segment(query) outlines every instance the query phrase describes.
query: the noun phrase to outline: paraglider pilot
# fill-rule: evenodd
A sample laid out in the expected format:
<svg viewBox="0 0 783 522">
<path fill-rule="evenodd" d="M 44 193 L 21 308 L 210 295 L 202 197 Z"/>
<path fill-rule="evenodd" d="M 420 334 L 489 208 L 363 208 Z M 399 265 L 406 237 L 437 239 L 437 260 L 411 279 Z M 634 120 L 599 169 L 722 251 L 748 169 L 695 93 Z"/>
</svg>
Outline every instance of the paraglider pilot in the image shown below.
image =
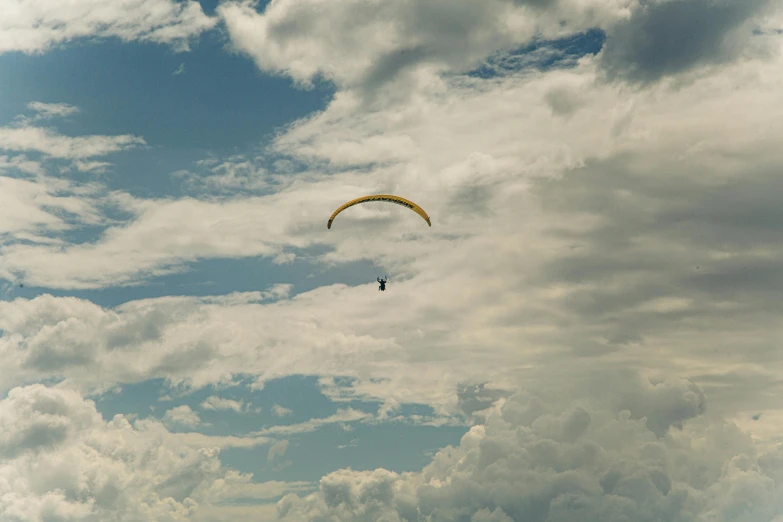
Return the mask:
<svg viewBox="0 0 783 522">
<path fill-rule="evenodd" d="M 385 291 L 385 285 L 387 281 L 386 279 L 381 279 L 377 277 L 376 278 L 377 280 L 380 285 L 379 288 L 380 291 Z"/>
</svg>

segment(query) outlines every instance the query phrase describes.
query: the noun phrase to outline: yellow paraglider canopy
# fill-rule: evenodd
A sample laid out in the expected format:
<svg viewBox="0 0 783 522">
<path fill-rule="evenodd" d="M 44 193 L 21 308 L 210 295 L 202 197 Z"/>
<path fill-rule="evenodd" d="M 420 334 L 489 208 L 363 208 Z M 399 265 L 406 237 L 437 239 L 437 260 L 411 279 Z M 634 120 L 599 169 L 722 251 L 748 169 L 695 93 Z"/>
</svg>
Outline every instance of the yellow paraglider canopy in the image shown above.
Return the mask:
<svg viewBox="0 0 783 522">
<path fill-rule="evenodd" d="M 403 206 L 412 210 L 418 214 L 431 226 L 431 222 L 426 212 L 419 206 L 411 201 L 401 197 L 392 195 L 381 194 L 375 195 L 366 196 L 354 199 L 340 206 L 330 217 L 327 224 L 327 228 L 330 229 L 333 221 L 338 214 L 344 210 L 354 205 L 370 201 L 382 201 L 397 204 Z"/>
</svg>

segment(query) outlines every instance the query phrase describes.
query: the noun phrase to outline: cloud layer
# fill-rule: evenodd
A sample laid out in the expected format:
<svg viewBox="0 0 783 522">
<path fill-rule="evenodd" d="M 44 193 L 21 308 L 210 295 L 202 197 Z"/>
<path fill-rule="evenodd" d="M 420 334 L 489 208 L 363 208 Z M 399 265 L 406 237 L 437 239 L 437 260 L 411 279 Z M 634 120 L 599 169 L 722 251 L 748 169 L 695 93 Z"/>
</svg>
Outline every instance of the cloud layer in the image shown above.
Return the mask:
<svg viewBox="0 0 783 522">
<path fill-rule="evenodd" d="M 219 448 L 208 440 L 190 441 L 187 435 L 172 434 L 156 421 L 136 421 L 134 426 L 120 414 L 105 423 L 92 404 L 73 391 L 36 385 L 12 389 L 0 403 L 0 515 L 3 520 L 33 521 L 38 520 L 122 521 L 139 520 L 206 520 L 205 515 L 217 511 L 216 504 L 238 498 L 268 499 L 308 485 L 301 483 L 251 483 L 252 477 L 222 467 L 218 458 Z"/>
<path fill-rule="evenodd" d="M 650 419 L 636 418 L 627 410 L 609 409 L 582 401 L 565 408 L 545 403 L 534 396 L 518 392 L 491 413 L 485 424 L 473 426 L 457 447 L 443 448 L 421 472 L 399 474 L 379 468 L 373 471 L 339 470 L 322 478 L 319 491 L 304 497 L 291 493 L 278 503 L 278 520 L 293 522 L 334 518 L 345 521 L 464 520 L 474 522 L 628 521 L 744 520 L 749 521 L 783 521 L 783 475 L 780 468 L 781 450 L 759 455 L 750 438 L 732 425 L 699 423 L 696 411 L 686 416 L 694 421 L 682 428 L 656 434 L 650 428 Z M 673 423 L 681 417 L 677 407 L 659 405 L 650 409 Z M 657 392 L 638 389 L 645 401 L 658 402 Z M 677 393 L 677 401 L 688 402 L 687 396 Z M 662 385 L 671 390 L 676 388 L 669 383 Z"/>
<path fill-rule="evenodd" d="M 0 19 L 0 53 L 18 51 L 27 53 L 44 52 L 53 46 L 79 38 L 100 37 L 115 37 L 127 42 L 137 40 L 176 45 L 180 49 L 186 49 L 189 40 L 215 25 L 215 21 L 204 14 L 199 3 L 193 0 L 180 2 L 169 0 L 120 0 L 107 3 L 97 0 L 81 0 L 64 3 L 57 0 L 44 0 L 17 2 L 12 0 L 3 2 L 3 15 Z"/>
<path fill-rule="evenodd" d="M 393 275 L 387 293 L 375 292 L 370 271 L 365 286 L 325 285 L 292 296 L 291 280 L 264 289 L 226 295 L 140 299 L 109 309 L 85 299 L 47 295 L 0 302 L 0 388 L 10 391 L 0 406 L 0 515 L 12 519 L 149 520 L 226 520 L 221 502 L 270 500 L 295 489 L 276 506 L 281 520 L 461 520 L 477 522 L 602 520 L 782 522 L 783 404 L 780 311 L 783 132 L 780 14 L 773 2 L 574 0 L 457 2 L 272 1 L 262 13 L 254 2 L 223 2 L 216 11 L 235 50 L 252 58 L 262 71 L 286 75 L 302 86 L 326 77 L 337 89 L 326 109 L 283 128 L 262 157 L 232 156 L 172 174 L 192 197 L 145 199 L 53 173 L 60 159 L 90 171 L 106 155 L 147 144 L 133 135 L 70 137 L 27 120 L 0 129 L 0 202 L 0 277 L 56 290 L 138 285 L 203 259 L 263 256 L 282 263 L 304 253 L 321 269 L 370 260 Z M 457 448 L 444 448 L 421 473 L 339 470 L 322 478 L 319 491 L 307 496 L 305 483 L 253 483 L 248 476 L 220 467 L 217 448 L 258 446 L 337 423 L 477 421 Z M 337 403 L 355 399 L 380 403 L 377 416 L 351 407 L 291 425 L 270 426 L 244 437 L 172 432 L 205 427 L 199 413 L 185 404 L 171 408 L 160 421 L 103 420 L 83 395 L 156 378 L 194 389 L 251 375 L 257 388 L 276 377 L 317 375 L 322 392 Z M 215 24 L 195 2 L 127 1 L 106 6 L 76 1 L 67 14 L 52 2 L 21 3 L 0 21 L 0 51 L 38 52 L 82 36 L 115 37 L 180 45 Z M 518 58 L 514 49 L 527 44 L 571 36 L 597 27 L 608 36 L 599 55 L 527 69 L 540 55 Z M 369 206 L 352 209 L 328 232 L 325 219 L 341 202 L 369 192 L 394 192 L 418 201 L 434 219 L 431 230 L 404 209 Z M 210 396 L 200 408 L 248 414 L 246 403 Z M 276 441 L 266 452 L 272 469 L 285 467 L 291 452 L 285 439 Z M 69 104 L 31 104 L 41 119 L 76 114 Z M 405 404 L 428 404 L 435 418 L 402 417 Z M 489 75 L 464 75 L 490 58 L 508 65 Z M 268 515 L 233 507 L 231 518 Z M 275 405 L 272 412 L 281 419 L 292 412 Z"/>
</svg>

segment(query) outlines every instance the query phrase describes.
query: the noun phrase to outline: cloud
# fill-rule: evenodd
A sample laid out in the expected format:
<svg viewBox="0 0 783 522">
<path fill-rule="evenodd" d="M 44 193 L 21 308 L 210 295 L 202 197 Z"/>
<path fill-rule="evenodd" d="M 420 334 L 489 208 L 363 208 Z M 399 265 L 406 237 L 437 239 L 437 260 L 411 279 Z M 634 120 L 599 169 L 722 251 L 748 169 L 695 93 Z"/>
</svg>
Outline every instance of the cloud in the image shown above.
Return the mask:
<svg viewBox="0 0 783 522">
<path fill-rule="evenodd" d="M 283 247 L 297 248 L 307 246 L 312 240 L 305 238 L 300 242 L 288 234 L 290 218 L 274 203 L 278 196 L 267 199 L 245 198 L 222 202 L 199 201 L 194 199 L 168 200 L 136 200 L 127 196 L 131 201 L 125 209 L 132 212 L 132 221 L 123 226 L 108 227 L 97 242 L 70 245 L 65 248 L 51 248 L 40 245 L 17 245 L 6 247 L 3 260 L 10 271 L 23 272 L 30 282 L 44 287 L 68 289 L 137 284 L 145 279 L 181 270 L 185 263 L 202 258 L 231 258 L 253 256 L 269 256 L 283 262 L 290 259 Z M 283 205 L 294 207 L 293 196 L 283 196 Z"/>
<path fill-rule="evenodd" d="M 0 233 L 15 235 L 26 234 L 40 235 L 41 242 L 62 243 L 55 237 L 42 237 L 56 235 L 81 224 L 94 224 L 99 221 L 100 212 L 96 203 L 84 197 L 78 187 L 68 182 L 47 177 L 41 177 L 32 180 L 0 176 Z"/>
<path fill-rule="evenodd" d="M 346 409 L 338 409 L 337 413 L 327 417 L 321 418 L 315 418 L 302 423 L 287 425 L 278 425 L 263 429 L 255 434 L 263 436 L 290 435 L 315 431 L 326 425 L 338 423 L 347 423 L 369 418 L 369 414 L 351 408 Z"/>
<path fill-rule="evenodd" d="M 643 369 L 661 378 L 676 375 L 698 384 L 711 401 L 707 416 L 736 418 L 764 410 L 752 433 L 767 438 L 780 426 L 774 413 L 783 399 L 775 341 L 780 332 L 777 314 L 778 216 L 781 119 L 769 116 L 780 98 L 780 57 L 731 62 L 675 89 L 662 84 L 631 90 L 600 82 L 600 63 L 587 56 L 571 69 L 513 73 L 497 78 L 445 77 L 406 106 L 366 112 L 354 97 L 341 91 L 324 111 L 294 124 L 277 138 L 272 153 L 290 153 L 292 162 L 311 168 L 280 192 L 256 198 L 124 200 L 133 215 L 92 243 L 53 248 L 21 245 L 5 251 L 2 259 L 9 271 L 57 288 L 86 288 L 128 283 L 181 267 L 199 258 L 281 254 L 314 245 L 327 246 L 325 255 L 312 257 L 329 267 L 368 258 L 393 273 L 393 282 L 381 300 L 370 285 L 330 285 L 273 302 L 260 302 L 257 294 L 197 299 L 167 298 L 134 302 L 110 309 L 48 296 L 2 305 L 5 382 L 56 375 L 87 387 L 112 381 L 133 382 L 159 377 L 195 386 L 231 381 L 237 374 L 253 374 L 257 384 L 296 373 L 336 379 L 326 390 L 332 398 L 372 400 L 387 405 L 417 403 L 431 405 L 440 419 L 470 411 L 476 416 L 493 398 L 479 393 L 456 395 L 457 383 L 486 383 L 484 391 L 509 389 L 522 380 L 538 391 L 567 388 L 581 394 L 588 378 L 606 385 L 617 371 Z M 434 227 L 423 232 L 402 210 L 375 206 L 347 213 L 339 228 L 326 233 L 323 218 L 352 195 L 385 190 L 410 196 L 430 212 Z M 703 407 L 697 392 L 677 402 L 663 389 L 660 397 L 621 406 L 648 417 L 658 434 Z M 575 96 L 573 105 L 551 98 L 558 88 Z M 64 363 L 54 370 L 43 367 L 54 350 Z M 656 418 L 657 406 L 679 412 Z M 37 321 L 47 329 L 28 330 Z"/>
<path fill-rule="evenodd" d="M 63 118 L 74 114 L 78 112 L 79 108 L 66 103 L 47 103 L 34 101 L 28 103 L 27 107 L 37 113 L 34 119 L 42 119 Z"/>
<path fill-rule="evenodd" d="M 458 383 L 456 392 L 458 399 L 458 407 L 464 414 L 470 418 L 475 413 L 480 412 L 489 408 L 499 399 L 508 394 L 503 390 L 491 390 L 485 388 L 485 383 L 475 385 L 468 383 Z"/>
<path fill-rule="evenodd" d="M 180 182 L 185 190 L 190 194 L 213 197 L 217 195 L 254 194 L 261 194 L 268 193 L 276 189 L 282 189 L 292 181 L 280 173 L 274 174 L 269 172 L 258 163 L 264 158 L 250 158 L 242 156 L 233 156 L 222 161 L 201 160 L 197 162 L 196 171 L 182 170 L 172 173 L 171 177 Z"/>
<path fill-rule="evenodd" d="M 378 89 L 395 86 L 384 91 L 385 97 L 394 97 L 396 92 L 438 81 L 428 73 L 466 71 L 496 51 L 507 50 L 535 38 L 555 38 L 572 35 L 596 26 L 604 26 L 623 14 L 622 2 L 564 0 L 550 3 L 489 0 L 479 3 L 470 1 L 396 2 L 386 0 L 369 4 L 354 0 L 342 0 L 326 3 L 309 0 L 302 2 L 278 2 L 267 5 L 262 13 L 257 12 L 251 2 L 224 2 L 216 10 L 225 24 L 234 49 L 252 57 L 261 70 L 288 75 L 301 85 L 308 85 L 319 76 L 334 82 L 339 89 L 356 89 L 368 96 Z"/>
<path fill-rule="evenodd" d="M 290 466 L 291 466 L 292 462 L 284 458 L 289 444 L 287 440 L 281 440 L 270 446 L 267 457 L 267 461 L 274 471 L 278 471 Z"/>
<path fill-rule="evenodd" d="M 278 417 L 282 417 L 290 415 L 293 413 L 291 409 L 286 408 L 278 404 L 274 404 L 272 410 L 273 414 Z"/>
<path fill-rule="evenodd" d="M 26 125 L 16 127 L 0 127 L 0 149 L 11 151 L 30 151 L 39 152 L 49 157 L 76 160 L 82 160 L 93 157 L 106 155 L 146 144 L 142 138 L 130 135 L 110 136 L 103 136 L 99 135 L 79 137 L 71 137 L 62 135 L 53 130 Z"/>
<path fill-rule="evenodd" d="M 183 444 L 183 434 L 170 434 L 160 423 L 137 421 L 134 427 L 121 414 L 106 423 L 96 410 L 93 402 L 85 400 L 74 391 L 36 385 L 12 389 L 0 403 L 0 516 L 4 520 L 76 519 L 89 521 L 138 520 L 197 520 L 206 513 L 216 513 L 224 502 L 230 504 L 239 499 L 270 499 L 290 491 L 303 491 L 310 485 L 302 482 L 287 483 L 283 482 L 253 483 L 250 476 L 220 465 L 217 448 L 210 445 Z"/>
<path fill-rule="evenodd" d="M 288 440 L 281 440 L 272 445 L 269 450 L 267 458 L 271 460 L 275 459 L 276 457 L 280 457 L 284 456 L 288 447 Z"/>
<path fill-rule="evenodd" d="M 189 0 L 181 2 L 167 0 L 121 0 L 108 5 L 99 0 L 79 0 L 65 4 L 56 0 L 44 0 L 36 2 L 17 3 L 5 11 L 0 23 L 0 53 L 18 51 L 29 53 L 43 52 L 56 45 L 82 38 L 118 38 L 124 41 L 143 41 L 173 45 L 179 50 L 187 50 L 189 40 L 215 25 L 216 20 L 205 15 L 198 1 Z"/>
<path fill-rule="evenodd" d="M 783 514 L 783 476 L 776 464 L 781 451 L 759 455 L 748 436 L 730 424 L 702 423 L 697 416 L 680 428 L 659 437 L 649 430 L 644 419 L 635 420 L 627 410 L 608 409 L 582 400 L 566 406 L 554 406 L 520 391 L 506 400 L 482 425 L 474 425 L 457 446 L 442 448 L 421 472 L 394 473 L 381 468 L 369 471 L 339 470 L 322 477 L 318 491 L 304 497 L 291 493 L 278 502 L 278 520 L 294 522 L 332 518 L 346 521 L 432 519 L 506 522 L 512 520 L 547 521 L 593 520 L 695 520 L 710 516 L 720 520 L 778 520 Z"/>
<path fill-rule="evenodd" d="M 638 2 L 632 7 L 630 17 L 619 21 L 611 28 L 604 49 L 601 54 L 601 65 L 610 78 L 645 83 L 687 72 L 698 67 L 723 63 L 737 58 L 744 52 L 755 48 L 758 53 L 759 38 L 753 34 L 759 16 L 769 10 L 776 3 L 769 0 L 751 0 L 743 2 L 724 2 L 712 0 L 655 0 L 647 2 Z"/>
<path fill-rule="evenodd" d="M 241 412 L 247 409 L 248 405 L 242 401 L 237 401 L 229 399 L 226 399 L 215 396 L 211 396 L 201 403 L 201 408 L 208 410 L 231 410 L 237 412 Z"/>
<path fill-rule="evenodd" d="M 178 67 L 172 74 L 173 75 L 180 75 L 185 73 L 185 65 L 183 61 Z"/>
<path fill-rule="evenodd" d="M 166 411 L 163 420 L 167 425 L 188 427 L 192 428 L 203 424 L 197 413 L 192 410 L 188 405 L 181 405 Z"/>
</svg>

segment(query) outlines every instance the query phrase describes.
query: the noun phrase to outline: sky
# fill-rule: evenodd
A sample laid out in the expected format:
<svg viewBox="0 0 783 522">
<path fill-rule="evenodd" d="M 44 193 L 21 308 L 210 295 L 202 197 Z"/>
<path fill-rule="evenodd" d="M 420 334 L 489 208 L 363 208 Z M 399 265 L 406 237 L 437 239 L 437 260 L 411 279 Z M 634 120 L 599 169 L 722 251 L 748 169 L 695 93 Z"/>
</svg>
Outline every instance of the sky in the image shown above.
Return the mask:
<svg viewBox="0 0 783 522">
<path fill-rule="evenodd" d="M 769 0 L 119 0 L 0 0 L 0 492 L 2 521 L 561 522 L 783 522 L 783 175 L 783 2 Z M 352 197 L 393 193 L 422 205 L 433 226 L 406 208 L 381 202 L 350 207 L 327 228 L 329 214 Z M 377 276 L 389 276 L 386 292 L 378 292 Z"/>
</svg>

